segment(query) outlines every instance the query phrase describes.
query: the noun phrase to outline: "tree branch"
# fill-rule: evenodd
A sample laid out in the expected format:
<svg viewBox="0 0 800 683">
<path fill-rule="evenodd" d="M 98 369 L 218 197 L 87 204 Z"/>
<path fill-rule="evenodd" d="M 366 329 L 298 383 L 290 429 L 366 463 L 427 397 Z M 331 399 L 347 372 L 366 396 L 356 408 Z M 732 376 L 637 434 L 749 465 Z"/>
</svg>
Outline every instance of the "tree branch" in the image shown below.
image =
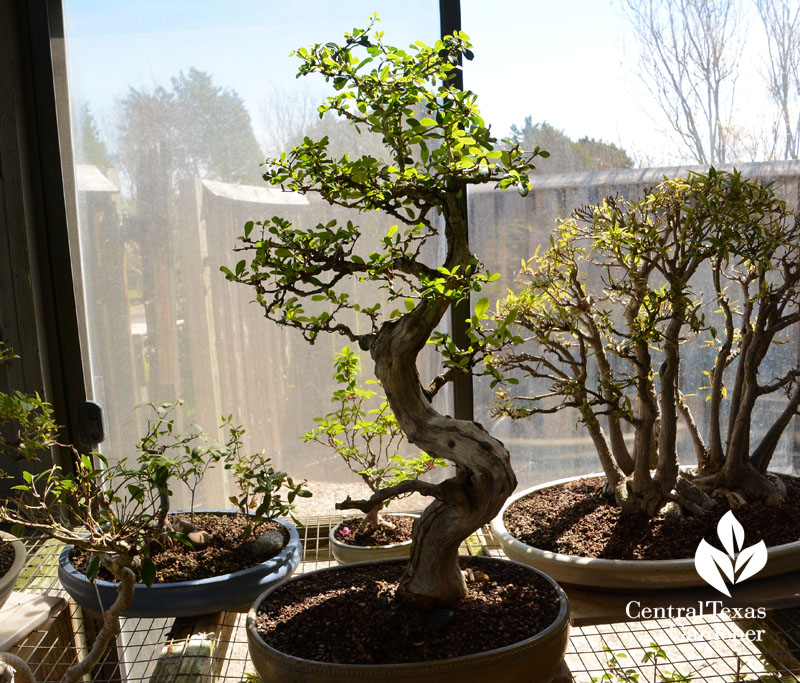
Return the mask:
<svg viewBox="0 0 800 683">
<path fill-rule="evenodd" d="M 383 488 L 378 491 L 368 499 L 353 500 L 349 495 L 344 501 L 335 504 L 335 508 L 339 510 L 356 509 L 367 513 L 377 505 L 399 495 L 416 492 L 426 496 L 433 497 L 444 502 L 452 502 L 452 497 L 447 495 L 446 491 L 441 485 L 423 481 L 417 479 L 403 481 L 396 485 Z"/>
</svg>

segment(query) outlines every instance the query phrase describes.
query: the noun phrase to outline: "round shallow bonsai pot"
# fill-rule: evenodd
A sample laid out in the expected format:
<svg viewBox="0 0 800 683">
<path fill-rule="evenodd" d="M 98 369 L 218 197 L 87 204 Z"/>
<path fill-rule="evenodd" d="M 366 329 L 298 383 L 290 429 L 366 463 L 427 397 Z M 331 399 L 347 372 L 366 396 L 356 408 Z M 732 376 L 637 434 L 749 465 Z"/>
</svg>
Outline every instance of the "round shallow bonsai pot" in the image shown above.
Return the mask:
<svg viewBox="0 0 800 683">
<path fill-rule="evenodd" d="M 22 541 L 15 536 L 6 532 L 0 531 L 0 536 L 6 542 L 10 543 L 14 550 L 14 558 L 12 564 L 8 570 L 0 579 L 0 607 L 4 605 L 14 588 L 18 577 L 24 566 L 27 555 Z"/>
<path fill-rule="evenodd" d="M 247 611 L 253 600 L 268 587 L 280 584 L 290 576 L 301 561 L 303 550 L 296 528 L 284 519 L 275 519 L 289 532 L 289 540 L 279 554 L 259 564 L 244 570 L 198 580 L 155 584 L 149 588 L 144 584 L 135 584 L 133 602 L 125 612 L 125 616 L 133 617 L 190 616 L 212 613 L 219 611 Z M 58 576 L 62 585 L 76 603 L 93 614 L 100 614 L 112 604 L 117 596 L 117 583 L 97 579 L 94 583 L 90 583 L 84 573 L 77 570 L 70 561 L 73 545 L 68 545 L 62 550 L 59 560 Z M 227 510 L 200 510 L 196 512 L 233 515 L 239 512 Z"/>
<path fill-rule="evenodd" d="M 358 546 L 345 543 L 340 541 L 335 537 L 335 532 L 342 524 L 337 524 L 331 528 L 329 535 L 329 541 L 332 554 L 338 562 L 344 564 L 378 560 L 383 559 L 410 557 L 412 540 L 385 545 Z M 391 516 L 419 518 L 418 514 L 411 513 L 391 512 Z"/>
<path fill-rule="evenodd" d="M 258 632 L 256 625 L 256 616 L 263 601 L 281 586 L 270 587 L 256 601 L 247 616 L 247 634 L 250 657 L 261 680 L 265 683 L 350 683 L 354 680 L 372 682 L 387 679 L 393 681 L 413 681 L 429 683 L 485 683 L 489 681 L 502 681 L 506 683 L 530 683 L 534 671 L 536 683 L 550 683 L 560 671 L 569 636 L 569 604 L 566 594 L 554 580 L 538 570 L 529 568 L 553 585 L 559 599 L 559 611 L 554 621 L 545 629 L 531 637 L 508 646 L 470 655 L 430 661 L 373 665 L 341 664 L 303 659 L 280 652 L 265 642 Z M 331 567 L 295 577 L 290 581 L 309 580 L 321 572 L 344 571 L 367 564 L 387 564 L 404 562 L 396 558 L 374 562 Z M 490 558 L 498 562 L 509 562 L 496 558 Z"/>
<path fill-rule="evenodd" d="M 510 497 L 491 524 L 493 534 L 508 558 L 539 569 L 563 584 L 581 588 L 625 591 L 644 589 L 666 589 L 708 586 L 695 569 L 694 558 L 670 560 L 622 560 L 580 557 L 543 550 L 526 544 L 512 536 L 506 528 L 503 519 L 506 510 L 518 500 L 534 492 L 584 478 L 604 476 L 601 472 L 552 481 L 523 490 Z M 800 569 L 800 541 L 768 548 L 767 565 L 753 578 L 762 578 L 786 573 Z"/>
</svg>

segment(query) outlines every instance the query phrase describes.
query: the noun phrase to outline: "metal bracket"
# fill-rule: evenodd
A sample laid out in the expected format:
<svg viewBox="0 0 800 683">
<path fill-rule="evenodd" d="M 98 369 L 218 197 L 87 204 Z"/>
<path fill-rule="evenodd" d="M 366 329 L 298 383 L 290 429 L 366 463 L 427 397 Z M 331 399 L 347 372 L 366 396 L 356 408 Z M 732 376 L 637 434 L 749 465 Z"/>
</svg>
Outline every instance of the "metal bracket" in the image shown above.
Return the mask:
<svg viewBox="0 0 800 683">
<path fill-rule="evenodd" d="M 77 422 L 79 439 L 84 446 L 90 446 L 104 442 L 105 437 L 102 407 L 98 403 L 91 401 L 85 401 L 78 404 L 77 409 Z"/>
</svg>

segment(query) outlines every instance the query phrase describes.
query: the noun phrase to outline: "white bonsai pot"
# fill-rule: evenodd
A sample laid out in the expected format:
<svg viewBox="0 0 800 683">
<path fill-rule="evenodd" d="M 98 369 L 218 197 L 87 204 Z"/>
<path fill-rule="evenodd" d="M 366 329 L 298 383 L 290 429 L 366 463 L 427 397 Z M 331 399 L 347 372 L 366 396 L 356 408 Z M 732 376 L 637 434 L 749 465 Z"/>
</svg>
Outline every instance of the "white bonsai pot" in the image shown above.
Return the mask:
<svg viewBox="0 0 800 683">
<path fill-rule="evenodd" d="M 338 524 L 332 527 L 329 533 L 329 542 L 333 556 L 340 563 L 345 564 L 383 559 L 409 557 L 411 550 L 411 540 L 387 545 L 359 546 L 347 544 L 336 539 L 334 531 L 342 525 Z M 393 513 L 389 515 L 396 516 L 418 518 L 419 514 L 409 513 Z"/>
<path fill-rule="evenodd" d="M 693 558 L 673 560 L 618 560 L 582 557 L 546 551 L 526 544 L 513 537 L 504 526 L 503 517 L 508 507 L 521 498 L 533 492 L 580 479 L 605 475 L 596 473 L 553 481 L 526 489 L 510 497 L 491 524 L 492 532 L 508 558 L 539 569 L 552 577 L 560 583 L 585 588 L 602 588 L 620 590 L 643 589 L 662 589 L 707 586 L 696 570 Z M 800 541 L 769 547 L 766 566 L 754 578 L 761 578 L 783 574 L 800 569 Z"/>
<path fill-rule="evenodd" d="M 0 608 L 5 603 L 15 586 L 17 579 L 23 568 L 27 557 L 25 549 L 22 541 L 11 534 L 6 532 L 0 531 L 0 536 L 5 542 L 10 542 L 15 552 L 14 560 L 11 566 L 4 576 L 0 577 Z"/>
</svg>

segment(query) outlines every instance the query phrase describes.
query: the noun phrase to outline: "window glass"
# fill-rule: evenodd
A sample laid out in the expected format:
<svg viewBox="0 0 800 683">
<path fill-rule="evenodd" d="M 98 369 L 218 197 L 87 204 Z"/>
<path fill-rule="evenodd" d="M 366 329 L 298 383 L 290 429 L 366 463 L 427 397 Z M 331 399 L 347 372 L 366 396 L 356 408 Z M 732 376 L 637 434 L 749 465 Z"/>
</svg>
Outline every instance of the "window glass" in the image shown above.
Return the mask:
<svg viewBox="0 0 800 683">
<path fill-rule="evenodd" d="M 346 342 L 340 338 L 320 338 L 312 348 L 297 334 L 265 320 L 251 290 L 225 281 L 219 266 L 233 267 L 238 259 L 232 250 L 245 222 L 279 215 L 299 223 L 354 219 L 380 236 L 392 222 L 373 214 L 363 216 L 330 207 L 314 197 L 284 194 L 261 181 L 259 165 L 266 155 L 276 154 L 307 136 L 330 135 L 333 148 L 367 150 L 376 144 L 336 121 L 320 120 L 315 109 L 328 92 L 322 79 L 294 77 L 300 62 L 289 53 L 316 42 L 341 41 L 345 32 L 365 25 L 374 11 L 391 44 L 407 45 L 416 40 L 435 41 L 439 35 L 438 2 L 427 0 L 332 3 L 322 0 L 300 3 L 270 1 L 102 3 L 74 0 L 65 3 L 68 59 L 89 348 L 94 398 L 105 406 L 107 440 L 101 448 L 111 456 L 129 455 L 140 431 L 133 409 L 139 404 L 184 399 L 187 417 L 214 434 L 221 414 L 230 414 L 248 430 L 248 448 L 266 449 L 276 467 L 317 482 L 353 482 L 355 478 L 333 453 L 299 438 L 314 426 L 312 418 L 331 411 L 332 357 Z M 222 472 L 211 472 L 197 503 L 223 506 L 233 492 Z M 362 285 L 353 295 L 373 304 L 380 293 Z M 338 492 L 316 486 L 319 496 L 341 499 Z M 370 359 L 362 356 L 365 377 L 369 377 Z"/>
<path fill-rule="evenodd" d="M 688 169 L 737 168 L 750 177 L 776 182 L 777 193 L 793 207 L 797 206 L 800 172 L 797 160 L 798 82 L 782 65 L 798 66 L 794 52 L 782 53 L 775 38 L 782 31 L 797 40 L 800 23 L 779 11 L 781 3 L 604 1 L 582 0 L 560 3 L 508 2 L 499 7 L 477 0 L 462 0 L 462 26 L 473 42 L 475 58 L 464 65 L 465 86 L 479 94 L 480 109 L 496 136 L 518 142 L 525 150 L 540 146 L 551 154 L 538 160 L 532 191 L 526 196 L 482 187 L 469 194 L 471 245 L 484 257 L 489 270 L 503 274 L 488 295 L 493 301 L 520 285 L 514 282 L 522 260 L 533 256 L 538 246 L 545 249 L 557 219 L 569 217 L 573 209 L 614 196 L 637 197 L 664 178 L 687 174 Z M 496 393 L 482 380 L 476 387 L 476 417 L 509 446 L 521 485 L 601 470 L 590 436 L 571 410 L 513 421 L 492 412 Z M 698 342 L 684 346 L 685 369 L 680 384 L 701 431 L 705 430 L 708 406 L 700 389 L 714 354 Z M 781 377 L 797 361 L 799 349 L 796 326 L 765 361 L 760 378 Z M 755 413 L 753 440 L 760 438 L 787 404 L 784 393 L 778 392 L 761 400 Z M 798 466 L 795 447 L 798 426 L 796 416 L 785 433 L 773 461 L 774 470 L 790 471 Z M 680 423 L 679 457 L 689 465 L 696 460 L 686 425 Z M 515 393 L 532 396 L 548 389 L 548 382 L 522 381 Z M 710 57 L 706 71 L 688 51 L 690 38 Z M 713 317 L 710 282 L 705 275 L 705 311 Z M 692 10 L 690 17 L 677 12 L 680 5 Z M 670 33 L 670 11 L 675 37 Z M 680 47 L 671 55 L 669 45 Z"/>
</svg>

